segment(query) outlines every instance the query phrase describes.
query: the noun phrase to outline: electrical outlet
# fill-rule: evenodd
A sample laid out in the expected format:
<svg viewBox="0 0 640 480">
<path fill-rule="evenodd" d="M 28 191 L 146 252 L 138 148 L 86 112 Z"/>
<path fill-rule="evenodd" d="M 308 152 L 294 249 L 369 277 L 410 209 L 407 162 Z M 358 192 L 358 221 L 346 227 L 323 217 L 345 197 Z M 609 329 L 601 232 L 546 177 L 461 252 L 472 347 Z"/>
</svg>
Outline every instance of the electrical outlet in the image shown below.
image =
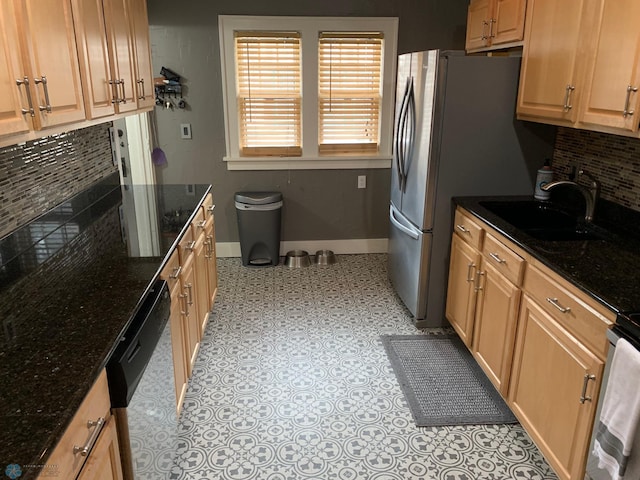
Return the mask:
<svg viewBox="0 0 640 480">
<path fill-rule="evenodd" d="M 191 125 L 187 123 L 180 125 L 181 137 L 183 139 L 191 139 L 192 137 L 191 129 Z"/>
<path fill-rule="evenodd" d="M 366 187 L 366 175 L 362 175 L 358 176 L 357 184 L 357 188 L 360 189 L 365 189 Z"/>
</svg>

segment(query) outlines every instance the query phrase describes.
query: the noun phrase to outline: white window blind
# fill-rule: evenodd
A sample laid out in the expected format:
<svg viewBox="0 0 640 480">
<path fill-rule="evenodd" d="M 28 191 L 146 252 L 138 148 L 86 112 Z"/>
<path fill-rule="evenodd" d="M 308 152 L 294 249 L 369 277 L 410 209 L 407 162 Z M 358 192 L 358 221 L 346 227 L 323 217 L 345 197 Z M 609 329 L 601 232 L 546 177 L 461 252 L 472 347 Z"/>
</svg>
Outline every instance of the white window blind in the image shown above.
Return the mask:
<svg viewBox="0 0 640 480">
<path fill-rule="evenodd" d="M 383 34 L 379 32 L 370 33 L 364 32 L 319 32 L 319 153 L 324 154 L 341 154 L 373 153 L 379 151 L 380 127 Z"/>
<path fill-rule="evenodd" d="M 298 156 L 302 155 L 301 130 L 301 43 L 300 34 L 295 32 L 245 32 L 235 31 L 238 112 L 241 156 Z"/>
</svg>

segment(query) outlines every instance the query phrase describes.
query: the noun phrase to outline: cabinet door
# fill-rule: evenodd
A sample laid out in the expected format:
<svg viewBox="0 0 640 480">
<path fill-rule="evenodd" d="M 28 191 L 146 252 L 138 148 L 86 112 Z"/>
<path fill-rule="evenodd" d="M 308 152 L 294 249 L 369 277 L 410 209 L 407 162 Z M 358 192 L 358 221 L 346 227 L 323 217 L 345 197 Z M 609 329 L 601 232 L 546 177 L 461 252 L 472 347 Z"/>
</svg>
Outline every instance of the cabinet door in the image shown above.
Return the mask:
<svg viewBox="0 0 640 480">
<path fill-rule="evenodd" d="M 492 10 L 491 7 L 491 0 L 472 0 L 468 8 L 468 12 L 466 38 L 466 43 L 465 48 L 468 50 L 483 48 L 489 46 L 489 33 Z"/>
<path fill-rule="evenodd" d="M 218 279 L 217 272 L 216 256 L 215 233 L 215 228 L 213 219 L 212 218 L 207 222 L 207 226 L 205 230 L 208 253 L 206 254 L 208 274 L 207 276 L 208 282 L 208 292 L 209 308 L 212 310 L 217 292 Z"/>
<path fill-rule="evenodd" d="M 200 324 L 197 311 L 196 296 L 196 285 L 197 281 L 195 276 L 194 259 L 192 254 L 186 260 L 182 266 L 181 281 L 182 279 L 182 295 L 185 303 L 183 313 L 186 330 L 186 347 L 187 345 L 186 355 L 188 360 L 187 364 L 188 376 L 191 376 L 198 352 L 200 339 Z"/>
<path fill-rule="evenodd" d="M 116 78 L 112 75 L 108 49 L 102 0 L 73 0 L 73 9 L 81 73 L 84 86 L 85 106 L 87 113 L 87 118 L 92 119 L 115 114 L 114 98 L 116 86 L 111 83 Z"/>
<path fill-rule="evenodd" d="M 476 295 L 475 290 L 475 281 L 480 265 L 480 254 L 454 234 L 452 238 L 448 286 L 445 315 L 465 344 L 470 348 L 473 334 Z"/>
<path fill-rule="evenodd" d="M 16 83 L 16 79 L 21 79 L 26 75 L 20 54 L 20 49 L 14 3 L 3 1 L 0 5 L 0 84 L 3 93 L 0 97 L 0 136 L 4 135 L 29 131 L 30 127 L 28 114 L 22 114 L 22 108 L 28 109 L 27 101 L 23 102 L 21 92 L 25 87 Z"/>
<path fill-rule="evenodd" d="M 116 428 L 114 420 L 112 416 L 105 425 L 77 480 L 122 480 L 123 477 Z"/>
<path fill-rule="evenodd" d="M 599 11 L 599 29 L 595 30 L 596 41 L 594 53 L 590 56 L 593 60 L 589 74 L 589 89 L 584 102 L 584 109 L 581 120 L 585 122 L 637 132 L 639 123 L 640 94 L 637 90 L 640 86 L 640 29 L 637 24 L 640 17 L 640 3 L 636 0 L 623 0 L 609 1 L 601 0 L 601 7 Z"/>
<path fill-rule="evenodd" d="M 210 310 L 208 288 L 208 268 L 206 255 L 208 246 L 205 243 L 207 239 L 203 228 L 201 232 L 197 237 L 194 250 L 196 265 L 195 263 L 196 275 L 196 299 L 199 322 L 200 338 L 204 335 L 205 328 L 208 322 Z"/>
<path fill-rule="evenodd" d="M 25 41 L 25 59 L 28 63 L 32 95 L 36 116 L 36 129 L 44 128 L 84 120 L 85 116 L 72 14 L 71 0 L 22 0 L 22 24 Z"/>
<path fill-rule="evenodd" d="M 489 263 L 483 260 L 482 269 L 484 274 L 480 281 L 474 330 L 472 352 L 474 356 L 489 378 L 502 395 L 506 398 L 512 360 L 520 298 L 521 294 L 520 290 L 495 268 Z"/>
<path fill-rule="evenodd" d="M 509 395 L 509 405 L 561 479 L 582 479 L 589 441 L 604 364 L 564 329 L 548 314 L 531 299 L 523 294 Z M 590 399 L 581 400 L 583 395 Z"/>
<path fill-rule="evenodd" d="M 187 330 L 185 318 L 182 313 L 185 299 L 180 297 L 181 293 L 181 286 L 179 281 L 171 291 L 170 324 L 174 370 L 174 376 L 176 395 L 176 410 L 179 418 L 187 389 L 188 373 L 187 363 L 188 359 L 186 352 L 186 338 Z"/>
<path fill-rule="evenodd" d="M 491 41 L 491 45 L 520 41 L 523 39 L 524 31 L 526 4 L 526 0 L 496 0 L 495 4 L 492 28 L 490 30 L 492 36 Z"/>
<path fill-rule="evenodd" d="M 117 111 L 121 113 L 137 110 L 137 101 L 135 93 L 135 77 L 133 43 L 131 29 L 130 13 L 127 9 L 127 0 L 103 0 L 103 4 L 111 64 L 113 75 L 118 83 L 117 88 Z"/>
<path fill-rule="evenodd" d="M 129 10 L 131 14 L 133 39 L 135 58 L 135 68 L 136 98 L 139 109 L 151 107 L 155 106 L 153 74 L 150 51 L 149 28 L 147 10 L 147 2 L 144 0 L 128 0 Z"/>
<path fill-rule="evenodd" d="M 590 17 L 585 6 L 592 3 L 588 0 L 529 0 L 527 8 L 527 19 L 517 107 L 518 114 L 549 119 L 571 123 L 577 119 L 577 106 L 585 85 L 578 83 L 580 78 L 581 29 Z"/>
</svg>

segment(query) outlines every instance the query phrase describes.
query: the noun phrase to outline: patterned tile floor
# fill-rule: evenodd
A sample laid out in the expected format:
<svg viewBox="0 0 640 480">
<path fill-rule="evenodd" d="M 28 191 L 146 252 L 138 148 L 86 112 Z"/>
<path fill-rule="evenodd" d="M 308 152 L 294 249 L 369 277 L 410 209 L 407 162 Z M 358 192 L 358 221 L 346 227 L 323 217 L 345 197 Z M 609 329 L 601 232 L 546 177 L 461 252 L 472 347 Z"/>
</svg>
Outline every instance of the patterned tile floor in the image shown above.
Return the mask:
<svg viewBox="0 0 640 480">
<path fill-rule="evenodd" d="M 239 259 L 219 259 L 219 292 L 187 393 L 179 430 L 178 455 L 172 471 L 171 479 L 278 480 L 319 479 L 358 480 L 433 479 L 451 480 L 500 479 L 553 479 L 557 478 L 520 425 L 472 426 L 417 428 L 378 337 L 383 334 L 418 334 L 388 282 L 385 255 L 341 255 L 335 265 L 292 270 L 283 266 L 260 269 L 242 267 Z"/>
</svg>

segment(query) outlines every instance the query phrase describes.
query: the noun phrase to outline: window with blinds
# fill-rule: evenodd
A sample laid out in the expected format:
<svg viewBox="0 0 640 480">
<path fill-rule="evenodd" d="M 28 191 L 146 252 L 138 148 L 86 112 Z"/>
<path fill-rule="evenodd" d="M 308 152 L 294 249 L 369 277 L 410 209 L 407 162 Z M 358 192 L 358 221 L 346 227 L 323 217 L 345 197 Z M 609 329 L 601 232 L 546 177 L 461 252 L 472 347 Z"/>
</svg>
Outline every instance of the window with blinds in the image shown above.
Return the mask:
<svg viewBox="0 0 640 480">
<path fill-rule="evenodd" d="M 382 81 L 382 63 L 383 33 L 349 32 L 319 32 L 319 97 L 318 101 L 319 115 L 319 153 L 324 154 L 366 154 L 377 153 L 379 149 Z"/>
<path fill-rule="evenodd" d="M 237 99 L 241 156 L 300 156 L 302 152 L 301 131 L 301 41 L 300 34 L 295 32 L 238 32 L 234 32 L 235 40 L 237 87 Z"/>
</svg>

